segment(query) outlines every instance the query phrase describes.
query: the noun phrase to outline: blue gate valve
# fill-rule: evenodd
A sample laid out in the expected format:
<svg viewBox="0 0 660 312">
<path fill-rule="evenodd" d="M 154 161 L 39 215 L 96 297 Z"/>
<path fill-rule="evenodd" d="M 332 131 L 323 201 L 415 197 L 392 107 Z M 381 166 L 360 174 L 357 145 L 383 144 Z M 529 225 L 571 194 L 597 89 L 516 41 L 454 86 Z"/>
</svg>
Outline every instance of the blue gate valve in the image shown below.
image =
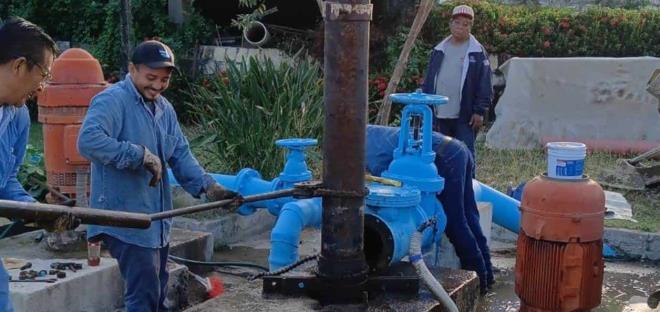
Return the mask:
<svg viewBox="0 0 660 312">
<path fill-rule="evenodd" d="M 383 177 L 401 181 L 405 185 L 416 187 L 422 192 L 421 205 L 429 217 L 436 216 L 438 222 L 436 228 L 438 232 L 443 232 L 446 225 L 446 217 L 437 196 L 444 188 L 444 179 L 438 175 L 437 168 L 434 163 L 436 155 L 432 148 L 432 134 L 433 115 L 432 106 L 444 105 L 448 102 L 448 98 L 440 95 L 425 94 L 418 90 L 413 93 L 399 93 L 390 95 L 392 102 L 405 105 L 402 114 L 398 145 L 393 154 L 393 160 L 386 171 L 382 173 Z M 424 234 L 423 245 L 427 245 L 433 240 L 439 239 L 429 227 Z"/>
</svg>

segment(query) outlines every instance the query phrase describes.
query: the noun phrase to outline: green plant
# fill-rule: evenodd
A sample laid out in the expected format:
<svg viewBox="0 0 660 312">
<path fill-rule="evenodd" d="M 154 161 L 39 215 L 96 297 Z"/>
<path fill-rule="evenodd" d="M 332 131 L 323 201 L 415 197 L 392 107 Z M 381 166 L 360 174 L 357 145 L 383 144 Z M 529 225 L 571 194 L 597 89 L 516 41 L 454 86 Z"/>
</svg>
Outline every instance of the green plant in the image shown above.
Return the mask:
<svg viewBox="0 0 660 312">
<path fill-rule="evenodd" d="M 30 195 L 38 200 L 42 200 L 47 192 L 46 183 L 46 176 L 44 166 L 43 151 L 28 143 L 26 150 L 25 160 L 18 173 L 17 178 L 19 181 Z"/>
<path fill-rule="evenodd" d="M 213 171 L 234 172 L 245 167 L 251 167 L 259 170 L 267 178 L 271 178 L 281 171 L 283 158 L 281 149 L 275 146 L 275 140 L 283 138 L 321 138 L 323 119 L 323 86 L 320 65 L 308 58 L 296 59 L 294 64 L 283 63 L 277 67 L 272 61 L 250 58 L 240 63 L 228 62 L 226 71 L 220 74 L 205 78 L 197 84 L 191 86 L 190 95 L 189 110 L 197 127 L 193 134 L 192 145 L 206 168 Z"/>
<path fill-rule="evenodd" d="M 70 41 L 76 46 L 81 46 L 89 50 L 94 56 L 100 60 L 106 72 L 116 71 L 119 67 L 119 49 L 120 45 L 119 30 L 119 0 L 53 0 L 49 1 L 31 0 L 5 0 L 0 2 L 0 18 L 5 18 L 12 15 L 21 16 L 40 25 L 48 33 L 56 39 Z M 212 22 L 201 16 L 192 6 L 188 11 L 187 17 L 183 25 L 176 25 L 169 20 L 168 11 L 168 0 L 132 0 L 133 31 L 136 39 L 140 41 L 144 38 L 159 37 L 172 48 L 179 59 L 185 55 L 191 55 L 190 51 L 198 44 L 211 40 L 215 33 Z"/>
</svg>

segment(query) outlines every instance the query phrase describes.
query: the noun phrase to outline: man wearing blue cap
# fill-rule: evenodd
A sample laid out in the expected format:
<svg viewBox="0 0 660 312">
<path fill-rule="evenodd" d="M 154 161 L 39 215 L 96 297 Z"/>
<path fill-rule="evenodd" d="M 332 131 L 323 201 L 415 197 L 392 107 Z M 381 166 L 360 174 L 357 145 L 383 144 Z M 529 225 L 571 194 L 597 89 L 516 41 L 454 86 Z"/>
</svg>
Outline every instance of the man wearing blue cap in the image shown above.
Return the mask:
<svg viewBox="0 0 660 312">
<path fill-rule="evenodd" d="M 182 187 L 196 198 L 205 193 L 210 202 L 235 197 L 236 193 L 226 190 L 204 171 L 192 154 L 187 140 L 182 132 L 171 103 L 160 94 L 168 88 L 174 67 L 174 56 L 170 48 L 160 41 L 144 41 L 135 48 L 129 67 L 129 73 L 124 80 L 108 88 L 93 98 L 80 132 L 78 146 L 80 153 L 91 161 L 91 207 L 102 209 L 152 214 L 172 209 L 171 182 L 163 171 L 166 163 Z M 166 267 L 170 237 L 171 219 L 153 221 L 150 228 L 145 230 L 98 226 L 88 226 L 88 239 L 94 241 L 102 240 L 118 263 L 125 285 L 125 299 L 126 311 L 168 311 L 164 303 L 168 274 Z"/>
<path fill-rule="evenodd" d="M 17 179 L 17 175 L 24 158 L 30 125 L 30 117 L 25 102 L 43 88 L 44 84 L 51 78 L 50 70 L 57 50 L 55 43 L 41 28 L 21 18 L 12 18 L 0 25 L 0 72 L 0 199 L 27 202 L 35 201 L 24 189 Z M 13 311 L 12 305 L 9 299 L 8 275 L 0 258 L 0 312 L 9 312 Z"/>
</svg>

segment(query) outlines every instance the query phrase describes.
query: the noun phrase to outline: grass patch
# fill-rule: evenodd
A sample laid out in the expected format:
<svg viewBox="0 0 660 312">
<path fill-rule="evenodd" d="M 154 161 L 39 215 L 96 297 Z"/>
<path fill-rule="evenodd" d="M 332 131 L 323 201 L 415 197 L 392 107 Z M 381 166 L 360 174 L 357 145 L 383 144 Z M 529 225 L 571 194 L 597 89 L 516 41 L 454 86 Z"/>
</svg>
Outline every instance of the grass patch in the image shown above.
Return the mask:
<svg viewBox="0 0 660 312">
<path fill-rule="evenodd" d="M 527 181 L 546 170 L 546 154 L 541 150 L 497 150 L 488 148 L 485 144 L 485 136 L 481 135 L 476 142 L 477 158 L 477 179 L 505 193 L 508 185 L 517 186 L 520 182 Z M 653 232 L 660 232 L 660 187 L 643 191 L 628 191 L 604 187 L 604 189 L 621 193 L 628 201 L 632 205 L 633 217 L 640 222 L 636 223 L 623 220 L 606 220 L 605 225 L 609 227 L 623 228 Z M 585 163 L 585 173 L 594 178 L 598 176 L 603 169 L 615 168 L 617 158 L 631 158 L 632 155 L 620 155 L 604 152 L 596 152 L 587 155 Z"/>
</svg>

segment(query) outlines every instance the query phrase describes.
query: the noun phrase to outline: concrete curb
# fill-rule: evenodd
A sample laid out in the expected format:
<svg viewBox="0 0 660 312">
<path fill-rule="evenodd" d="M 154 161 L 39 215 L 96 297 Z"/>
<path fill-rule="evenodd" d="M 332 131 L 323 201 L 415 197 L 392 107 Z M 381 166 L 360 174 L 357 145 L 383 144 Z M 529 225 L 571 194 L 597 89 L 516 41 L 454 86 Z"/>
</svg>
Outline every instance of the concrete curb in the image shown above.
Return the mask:
<svg viewBox="0 0 660 312">
<path fill-rule="evenodd" d="M 618 252 L 625 258 L 646 260 L 655 261 L 660 261 L 660 233 L 654 233 L 616 228 L 605 228 L 604 233 L 604 241 Z M 492 239 L 501 242 L 512 243 L 516 244 L 517 234 L 507 230 L 493 223 L 491 233 Z"/>
</svg>

